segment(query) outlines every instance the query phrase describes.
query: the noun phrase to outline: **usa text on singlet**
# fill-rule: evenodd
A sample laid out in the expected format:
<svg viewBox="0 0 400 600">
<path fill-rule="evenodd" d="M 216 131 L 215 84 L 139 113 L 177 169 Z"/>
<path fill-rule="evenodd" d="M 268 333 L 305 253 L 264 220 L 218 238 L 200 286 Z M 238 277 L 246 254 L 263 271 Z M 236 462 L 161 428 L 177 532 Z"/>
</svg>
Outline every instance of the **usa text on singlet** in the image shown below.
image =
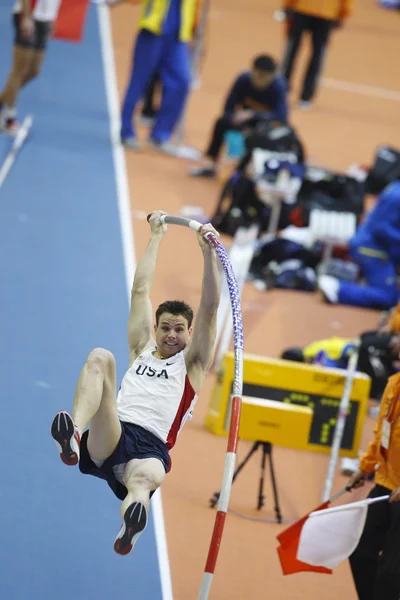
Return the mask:
<svg viewBox="0 0 400 600">
<path fill-rule="evenodd" d="M 135 423 L 149 431 L 165 442 L 169 450 L 173 447 L 179 433 L 187 419 L 192 418 L 193 409 L 197 400 L 197 396 L 188 379 L 183 350 L 168 359 L 159 359 L 152 355 L 156 348 L 152 347 L 140 353 L 123 378 L 117 399 L 117 407 L 119 419 L 125 422 Z"/>
</svg>

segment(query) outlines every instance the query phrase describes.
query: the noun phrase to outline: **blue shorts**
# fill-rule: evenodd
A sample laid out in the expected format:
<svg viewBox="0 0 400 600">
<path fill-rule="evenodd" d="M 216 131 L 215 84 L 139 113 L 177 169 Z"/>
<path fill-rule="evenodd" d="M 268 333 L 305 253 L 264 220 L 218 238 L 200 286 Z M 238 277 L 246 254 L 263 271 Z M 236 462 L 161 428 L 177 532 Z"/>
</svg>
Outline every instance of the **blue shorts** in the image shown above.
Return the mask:
<svg viewBox="0 0 400 600">
<path fill-rule="evenodd" d="M 124 484 L 116 479 L 114 467 L 128 462 L 133 459 L 158 458 L 162 463 L 167 474 L 171 467 L 171 460 L 165 443 L 150 432 L 139 426 L 131 423 L 121 422 L 121 426 L 122 430 L 120 439 L 113 453 L 98 468 L 91 458 L 87 447 L 88 431 L 84 432 L 81 439 L 79 468 L 82 473 L 91 475 L 106 480 L 109 486 L 120 500 L 124 500 L 127 494 L 127 489 Z"/>
</svg>

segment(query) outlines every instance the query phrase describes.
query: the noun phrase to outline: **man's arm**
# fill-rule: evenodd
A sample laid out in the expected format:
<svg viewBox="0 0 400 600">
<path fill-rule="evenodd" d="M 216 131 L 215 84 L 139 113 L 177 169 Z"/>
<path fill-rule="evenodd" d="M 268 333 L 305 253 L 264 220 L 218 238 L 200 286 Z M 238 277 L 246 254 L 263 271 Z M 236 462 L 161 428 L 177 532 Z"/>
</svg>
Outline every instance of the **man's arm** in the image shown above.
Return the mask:
<svg viewBox="0 0 400 600">
<path fill-rule="evenodd" d="M 200 304 L 196 317 L 192 338 L 186 356 L 186 361 L 189 380 L 197 394 L 202 385 L 205 376 L 212 363 L 213 353 L 216 336 L 216 328 L 217 314 L 220 297 L 220 281 L 217 263 L 216 253 L 212 246 L 203 238 L 205 232 L 211 231 L 217 236 L 219 235 L 209 223 L 203 227 L 198 235 L 198 241 L 203 253 L 204 264 L 202 288 Z"/>
<path fill-rule="evenodd" d="M 271 101 L 271 109 L 266 111 L 256 111 L 254 116 L 260 119 L 277 120 L 283 123 L 287 123 L 288 119 L 288 111 L 287 90 L 287 86 L 280 77 L 274 84 L 275 88 L 275 97 L 273 103 Z"/>
<path fill-rule="evenodd" d="M 373 472 L 378 461 L 379 451 L 382 436 L 383 422 L 390 405 L 390 397 L 393 392 L 393 383 L 389 382 L 386 387 L 381 402 L 379 415 L 373 431 L 373 438 L 369 444 L 365 453 L 360 458 L 360 470 L 368 474 Z"/>
<path fill-rule="evenodd" d="M 21 7 L 22 5 L 22 17 L 19 26 L 21 34 L 24 39 L 29 39 L 33 33 L 33 29 L 34 25 L 32 17 L 31 4 L 30 0 L 22 0 Z"/>
<path fill-rule="evenodd" d="M 373 431 L 373 439 L 369 444 L 367 450 L 360 458 L 359 470 L 351 476 L 348 482 L 347 487 L 351 489 L 363 486 L 369 474 L 374 472 L 379 459 L 379 448 L 381 444 L 383 424 L 383 422 L 390 406 L 390 402 L 394 391 L 398 394 L 398 391 L 395 387 L 399 385 L 390 380 L 385 389 L 381 402 L 379 415 Z"/>
<path fill-rule="evenodd" d="M 128 340 L 130 351 L 130 365 L 149 343 L 151 338 L 152 318 L 152 307 L 150 299 L 150 293 L 155 271 L 158 252 L 162 239 L 166 231 L 166 225 L 160 224 L 159 219 L 163 212 L 157 211 L 152 213 L 149 222 L 151 229 L 151 235 L 146 249 L 136 268 L 131 295 L 131 304 L 130 313 L 128 321 Z"/>
<path fill-rule="evenodd" d="M 286 123 L 288 119 L 288 109 L 287 94 L 287 90 L 285 86 L 279 81 L 277 88 L 276 101 L 275 106 L 272 113 L 276 119 L 284 123 Z"/>
<path fill-rule="evenodd" d="M 22 0 L 21 5 L 22 3 L 22 13 L 23 17 L 30 17 L 31 15 L 31 4 L 30 0 Z"/>
<path fill-rule="evenodd" d="M 226 99 L 224 107 L 224 115 L 229 118 L 232 118 L 236 109 L 238 105 L 240 105 L 243 100 L 242 93 L 241 94 L 242 86 L 242 81 L 243 77 L 241 74 L 235 81 Z"/>
</svg>

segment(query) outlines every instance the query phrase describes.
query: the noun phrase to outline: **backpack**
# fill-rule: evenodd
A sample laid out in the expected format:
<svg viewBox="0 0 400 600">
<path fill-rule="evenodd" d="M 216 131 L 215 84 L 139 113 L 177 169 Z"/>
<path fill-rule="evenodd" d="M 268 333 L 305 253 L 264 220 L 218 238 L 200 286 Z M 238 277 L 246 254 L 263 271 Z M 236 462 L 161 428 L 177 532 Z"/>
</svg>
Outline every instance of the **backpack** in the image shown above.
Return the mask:
<svg viewBox="0 0 400 600">
<path fill-rule="evenodd" d="M 269 151 L 270 155 L 269 159 L 276 160 L 281 163 L 304 164 L 305 160 L 305 154 L 304 147 L 295 129 L 289 125 L 275 120 L 263 120 L 256 125 L 251 133 L 246 139 L 246 150 L 244 155 L 238 165 L 237 170 L 242 173 L 251 160 L 253 151 L 257 148 L 262 150 Z"/>
<path fill-rule="evenodd" d="M 255 223 L 259 225 L 261 231 L 267 228 L 272 210 L 259 199 L 255 190 L 254 181 L 258 178 L 264 178 L 268 184 L 273 185 L 277 178 L 282 167 L 289 171 L 293 182 L 299 181 L 299 190 L 304 171 L 304 150 L 295 130 L 290 126 L 279 121 L 263 120 L 258 123 L 246 139 L 246 150 L 244 155 L 240 160 L 232 177 L 224 185 L 210 223 L 221 232 L 233 237 L 238 227 L 248 227 Z M 282 212 L 279 223 L 279 228 L 286 227 L 289 223 L 287 215 L 287 208 L 282 203 Z M 244 171 L 251 161 L 253 162 L 253 177 L 247 177 Z M 258 151 L 262 151 L 262 162 L 256 160 Z"/>
<path fill-rule="evenodd" d="M 389 146 L 381 146 L 376 153 L 374 158 L 374 162 L 368 174 L 365 182 L 366 192 L 372 194 L 376 195 L 382 192 L 387 185 L 400 178 L 400 152 Z"/>
</svg>

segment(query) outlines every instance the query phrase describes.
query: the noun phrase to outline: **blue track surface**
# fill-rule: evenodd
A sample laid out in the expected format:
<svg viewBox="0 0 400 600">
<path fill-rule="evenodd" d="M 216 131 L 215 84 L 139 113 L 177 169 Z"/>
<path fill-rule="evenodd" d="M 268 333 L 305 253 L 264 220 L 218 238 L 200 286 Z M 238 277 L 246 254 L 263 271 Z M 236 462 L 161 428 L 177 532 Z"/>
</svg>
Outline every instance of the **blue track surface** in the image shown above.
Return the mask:
<svg viewBox="0 0 400 600">
<path fill-rule="evenodd" d="M 113 542 L 120 526 L 119 503 L 106 484 L 61 463 L 49 431 L 51 420 L 58 409 L 71 407 L 77 376 L 90 349 L 97 346 L 109 348 L 116 356 L 120 379 L 127 364 L 126 325 L 128 307 L 116 192 L 96 9 L 91 7 L 84 43 L 77 45 L 60 42 L 51 42 L 41 77 L 23 91 L 19 105 L 21 118 L 30 111 L 34 116 L 32 135 L 26 142 L 0 192 L 0 341 L 2 474 L 0 489 L 0 598 L 10 600 L 35 600 L 83 598 L 87 600 L 113 600 L 117 598 L 156 600 L 162 598 L 153 524 L 153 520 L 129 557 L 118 557 L 113 550 Z M 0 0 L 1 86 L 4 81 L 11 56 L 12 34 L 10 23 L 10 2 Z M 0 135 L 0 163 L 7 152 L 11 141 Z"/>
</svg>

